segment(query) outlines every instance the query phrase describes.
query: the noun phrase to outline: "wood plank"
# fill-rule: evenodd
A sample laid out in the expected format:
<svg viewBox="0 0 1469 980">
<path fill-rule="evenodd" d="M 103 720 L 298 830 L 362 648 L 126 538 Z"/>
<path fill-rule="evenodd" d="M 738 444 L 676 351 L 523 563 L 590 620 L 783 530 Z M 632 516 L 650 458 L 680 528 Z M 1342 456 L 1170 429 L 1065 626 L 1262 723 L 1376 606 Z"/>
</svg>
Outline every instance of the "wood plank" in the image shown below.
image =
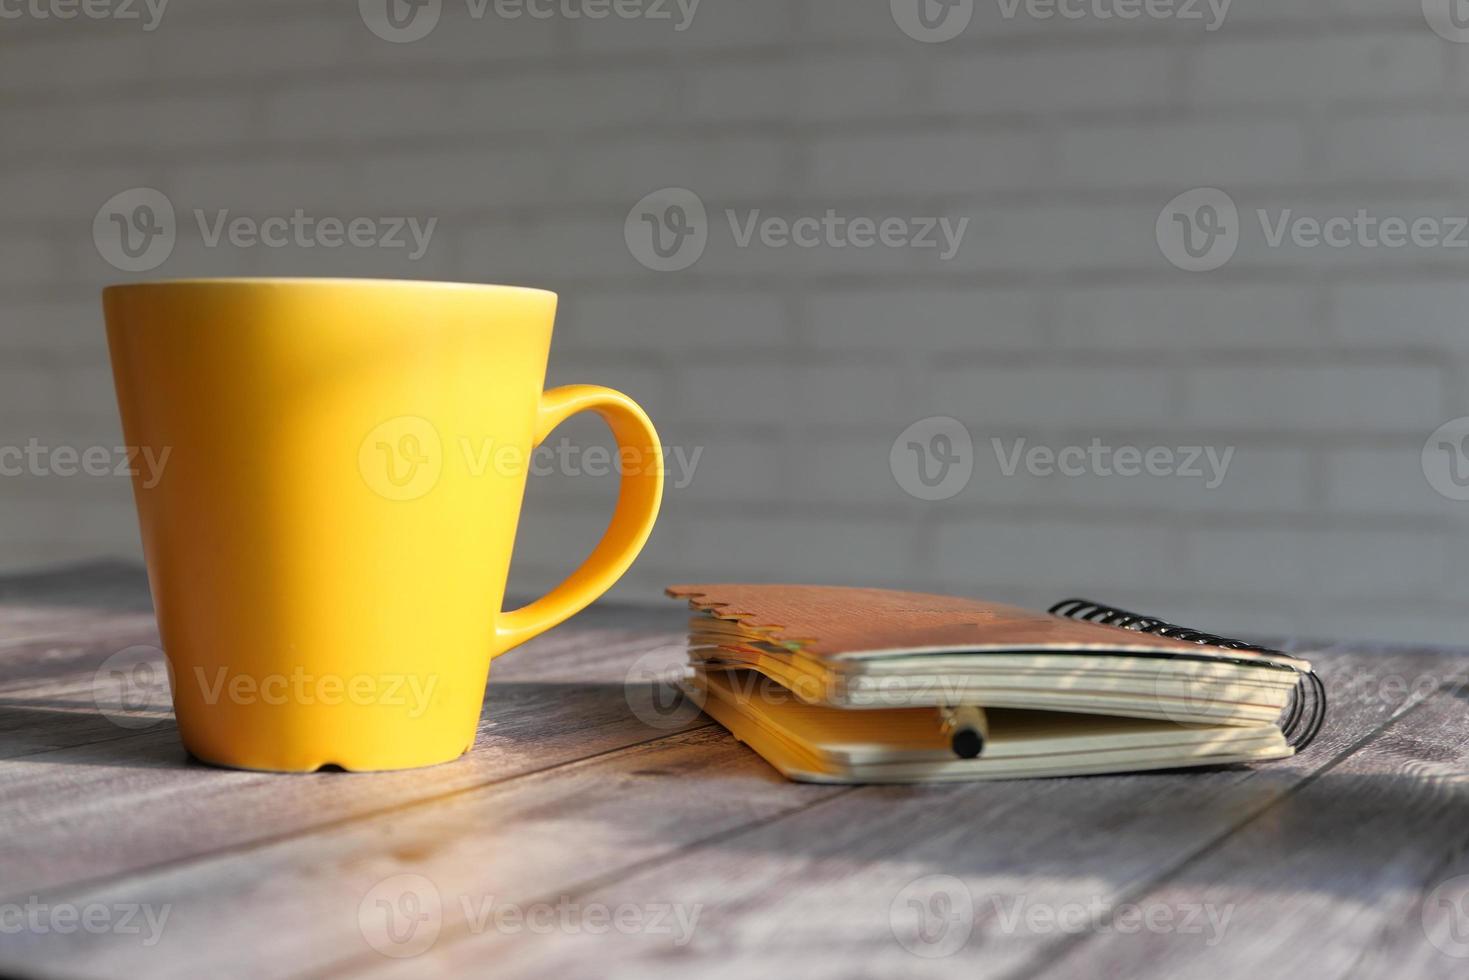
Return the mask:
<svg viewBox="0 0 1469 980">
<path fill-rule="evenodd" d="M 69 971 L 106 974 L 218 972 L 244 947 L 257 971 L 360 968 L 379 964 L 359 925 L 359 909 L 380 882 L 405 874 L 427 877 L 444 902 L 441 938 L 416 969 L 494 962 L 510 972 L 538 973 L 596 962 L 607 975 L 726 967 L 849 976 L 854 962 L 904 972 L 922 963 L 895 943 L 886 917 L 893 898 L 907 881 L 938 870 L 962 876 L 979 895 L 1045 882 L 1069 896 L 1079 881 L 1122 892 L 1259 812 L 1403 707 L 1402 701 L 1375 699 L 1339 710 L 1313 753 L 1261 769 L 930 787 L 834 788 L 788 783 L 718 729 L 684 733 L 536 774 L 234 853 L 194 861 L 89 888 L 44 892 L 40 900 L 105 905 L 132 902 L 173 909 L 167 943 L 152 948 L 118 936 L 27 937 L 0 960 L 22 967 L 45 961 Z M 696 941 L 674 951 L 665 937 L 477 934 L 461 898 L 526 904 L 560 898 L 703 908 Z M 1440 663 L 1434 655 L 1323 657 L 1328 676 L 1339 677 L 1374 662 L 1412 673 Z M 987 934 L 963 969 L 987 965 L 994 951 Z M 843 949 L 859 959 L 818 954 L 821 949 Z M 1009 962 L 1023 959 L 1030 947 L 1006 951 Z"/>
<path fill-rule="evenodd" d="M 171 720 L 149 729 L 0 762 L 0 895 L 25 894 L 266 841 L 546 769 L 668 734 L 641 721 L 627 705 L 622 678 L 631 662 L 650 651 L 672 663 L 683 659 L 684 634 L 570 626 L 534 640 L 494 665 L 476 747 L 456 763 L 425 770 L 374 774 L 322 773 L 285 776 L 224 770 L 188 761 Z M 21 708 L 10 704 L 5 711 L 24 713 L 28 722 L 10 721 L 18 729 L 44 724 L 96 736 L 98 715 L 60 705 Z M 700 715 L 687 717 L 675 730 L 705 727 L 712 722 Z"/>
<path fill-rule="evenodd" d="M 366 946 L 358 912 L 385 879 L 426 872 L 442 894 L 532 896 L 559 881 L 578 880 L 656 861 L 700 839 L 721 836 L 852 790 L 787 783 L 720 731 L 708 728 L 673 736 L 378 817 L 354 821 L 317 833 L 129 878 L 104 887 L 38 895 L 38 902 L 107 909 L 135 903 L 169 911 L 161 941 L 148 947 L 135 935 L 30 933 L 0 938 L 0 964 L 15 970 L 37 969 L 94 976 L 164 976 L 308 974 L 328 968 Z"/>
<path fill-rule="evenodd" d="M 1469 931 L 1459 943 L 1448 928 L 1457 913 L 1459 930 L 1469 929 L 1469 905 L 1454 909 L 1429 908 L 1430 917 L 1442 912 L 1434 945 L 1421 917 L 1425 895 L 1449 877 L 1440 870 L 1462 851 L 1469 836 L 1469 707 L 1464 686 L 1445 690 L 1392 722 L 1366 744 L 1218 844 L 1169 872 L 1166 881 L 1129 898 L 1143 909 L 1177 909 L 1185 904 L 1202 905 L 1228 924 L 1212 941 L 1176 930 L 1085 933 L 1059 946 L 1044 977 L 1175 977 L 1185 970 L 1216 976 L 1463 976 L 1469 972 Z M 1413 972 L 1398 972 L 1404 959 L 1416 964 Z M 1469 888 L 1459 888 L 1452 897 L 1463 898 Z M 1383 958 L 1386 947 L 1398 955 Z"/>
<path fill-rule="evenodd" d="M 349 965 L 389 973 L 423 970 L 461 971 L 492 961 L 498 975 L 554 975 L 594 961 L 603 976 L 711 975 L 888 976 L 895 975 L 1018 976 L 1060 936 L 1008 930 L 1000 912 L 1011 913 L 1019 901 L 1052 908 L 1120 901 L 1161 874 L 1267 811 L 1390 720 L 1423 701 L 1420 695 L 1385 689 L 1370 697 L 1341 698 L 1320 738 L 1308 753 L 1279 763 L 1214 771 L 927 787 L 867 787 L 778 821 L 686 849 L 677 858 L 591 888 L 566 890 L 572 901 L 608 908 L 653 901 L 702 910 L 695 940 L 675 949 L 666 936 L 504 933 L 496 931 L 442 936 L 422 958 L 399 965 L 360 958 Z M 1434 672 L 1456 681 L 1469 673 L 1469 662 L 1456 661 L 1446 669 L 1437 655 L 1379 656 L 1371 653 L 1316 657 L 1333 690 L 1347 691 L 1364 669 L 1412 677 Z M 959 947 L 913 943 L 918 952 L 950 952 L 935 959 L 913 954 L 895 938 L 893 911 L 906 912 L 906 899 L 950 893 L 963 910 L 944 937 Z"/>
</svg>

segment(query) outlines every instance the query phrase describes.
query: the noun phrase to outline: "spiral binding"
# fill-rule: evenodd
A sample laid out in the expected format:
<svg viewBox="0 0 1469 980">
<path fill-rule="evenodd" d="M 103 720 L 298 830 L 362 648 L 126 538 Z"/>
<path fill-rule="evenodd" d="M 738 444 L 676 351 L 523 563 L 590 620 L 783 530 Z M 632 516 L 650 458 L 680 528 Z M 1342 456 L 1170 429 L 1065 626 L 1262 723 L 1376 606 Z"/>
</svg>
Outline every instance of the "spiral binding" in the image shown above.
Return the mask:
<svg viewBox="0 0 1469 980">
<path fill-rule="evenodd" d="M 1196 630 L 1085 599 L 1073 598 L 1055 604 L 1048 611 L 1052 614 L 1224 649 L 1288 656 L 1282 652 L 1267 647 Z M 1286 664 L 1271 664 L 1298 673 L 1300 677 L 1278 724 L 1288 743 L 1299 753 L 1314 741 L 1324 723 L 1327 702 L 1324 684 L 1312 670 L 1301 671 Z M 1234 662 L 1259 665 L 1242 659 Z M 1169 655 L 1160 651 L 1159 656 Z"/>
</svg>

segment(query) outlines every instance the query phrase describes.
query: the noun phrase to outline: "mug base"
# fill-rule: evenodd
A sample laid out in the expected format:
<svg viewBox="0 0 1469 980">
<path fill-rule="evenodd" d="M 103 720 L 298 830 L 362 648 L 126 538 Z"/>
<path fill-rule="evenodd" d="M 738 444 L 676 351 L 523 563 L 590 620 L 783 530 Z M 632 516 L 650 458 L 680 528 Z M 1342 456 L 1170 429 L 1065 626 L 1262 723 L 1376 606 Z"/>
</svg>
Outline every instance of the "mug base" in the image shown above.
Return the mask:
<svg viewBox="0 0 1469 980">
<path fill-rule="evenodd" d="M 332 759 L 325 759 L 318 763 L 307 763 L 295 765 L 264 764 L 253 761 L 231 760 L 212 758 L 185 747 L 190 759 L 209 766 L 240 771 L 273 774 L 308 774 L 325 771 L 338 771 L 350 773 L 394 772 L 437 767 L 454 762 L 464 757 L 474 747 L 472 743 L 450 757 L 406 764 L 375 765 L 371 764 L 349 764 Z"/>
</svg>

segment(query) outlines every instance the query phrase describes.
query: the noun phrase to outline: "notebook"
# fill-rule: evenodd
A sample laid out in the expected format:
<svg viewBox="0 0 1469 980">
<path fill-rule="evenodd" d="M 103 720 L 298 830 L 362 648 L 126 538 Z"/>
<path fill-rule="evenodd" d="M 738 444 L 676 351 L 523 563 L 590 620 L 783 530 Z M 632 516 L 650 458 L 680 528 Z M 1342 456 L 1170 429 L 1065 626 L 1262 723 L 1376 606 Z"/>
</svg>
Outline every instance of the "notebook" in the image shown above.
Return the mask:
<svg viewBox="0 0 1469 980">
<path fill-rule="evenodd" d="M 1068 600 L 1043 613 L 974 599 L 873 589 L 801 585 L 674 585 L 667 592 L 690 602 L 689 681 L 713 717 L 791 778 L 845 782 L 942 780 L 1129 771 L 1281 758 L 1309 745 L 1325 715 L 1325 691 L 1306 661 L 1263 647 L 1207 634 L 1084 600 Z M 955 705 L 981 706 L 989 723 L 979 758 L 958 759 L 939 724 L 939 709 Z"/>
</svg>

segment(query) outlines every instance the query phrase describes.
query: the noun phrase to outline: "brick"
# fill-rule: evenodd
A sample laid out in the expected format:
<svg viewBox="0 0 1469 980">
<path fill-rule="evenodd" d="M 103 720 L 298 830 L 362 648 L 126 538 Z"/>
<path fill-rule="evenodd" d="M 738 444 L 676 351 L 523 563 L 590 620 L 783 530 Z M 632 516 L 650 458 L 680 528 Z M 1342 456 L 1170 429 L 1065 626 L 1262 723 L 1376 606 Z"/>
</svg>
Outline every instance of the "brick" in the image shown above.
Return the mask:
<svg viewBox="0 0 1469 980">
<path fill-rule="evenodd" d="M 1186 180 L 1189 186 L 1226 185 L 1251 181 L 1281 182 L 1309 177 L 1304 129 L 1292 122 L 1271 121 L 1242 123 L 1219 121 L 1162 125 L 1072 126 L 1057 135 L 1056 181 L 1064 185 L 1173 187 Z"/>
<path fill-rule="evenodd" d="M 1469 348 L 1469 286 L 1459 282 L 1408 282 L 1338 283 L 1331 289 L 1331 325 L 1333 338 L 1348 344 L 1374 346 L 1418 344 L 1456 352 Z"/>
<path fill-rule="evenodd" d="M 644 271 L 628 251 L 623 236 L 623 223 L 620 216 L 599 221 L 583 219 L 507 220 L 470 227 L 462 233 L 460 263 L 456 277 L 466 281 L 495 282 L 556 288 L 556 283 L 588 277 L 617 277 Z"/>
<path fill-rule="evenodd" d="M 867 289 L 808 291 L 804 302 L 811 344 L 821 350 L 882 349 L 920 357 L 953 350 L 981 350 L 991 348 L 1039 348 L 1046 345 L 1040 334 L 1038 300 L 1028 292 L 1018 290 L 937 288 L 931 289 Z"/>
<path fill-rule="evenodd" d="M 903 413 L 905 403 L 899 375 L 890 365 L 866 364 L 825 364 L 798 368 L 793 371 L 794 395 L 796 418 L 805 423 L 829 423 L 853 424 L 886 422 Z"/>
<path fill-rule="evenodd" d="M 913 196 L 940 193 L 963 193 L 1043 186 L 1046 182 L 1048 159 L 1036 137 L 1026 132 L 975 133 L 923 130 L 862 135 L 829 136 L 815 140 L 810 147 L 812 188 L 824 194 L 883 194 L 898 190 Z"/>
<path fill-rule="evenodd" d="M 334 16 L 314 18 L 291 18 L 280 24 L 270 19 L 258 24 L 232 23 L 192 26 L 186 33 L 175 30 L 183 25 L 165 22 L 170 31 L 169 42 L 150 49 L 150 75 L 168 79 L 237 76 L 268 80 L 292 70 L 321 70 L 346 63 L 363 26 L 358 17 L 338 13 Z"/>
<path fill-rule="evenodd" d="M 1086 206 L 1045 205 L 974 208 L 961 251 L 943 269 L 955 273 L 976 270 L 1013 272 L 1020 275 L 1051 274 L 1073 270 L 1148 270 L 1171 269 L 1159 251 L 1154 227 L 1161 204 Z"/>
<path fill-rule="evenodd" d="M 677 375 L 678 403 L 680 415 L 698 422 L 784 424 L 794 414 L 796 402 L 795 382 L 790 369 L 782 365 L 728 358 L 706 363 L 701 361 L 684 366 Z"/>
<path fill-rule="evenodd" d="M 580 350 L 643 350 L 651 352 L 744 349 L 783 346 L 786 334 L 786 314 L 778 297 L 759 293 L 710 291 L 638 293 L 601 293 L 581 291 L 563 298 L 558 318 L 558 339 Z"/>
<path fill-rule="evenodd" d="M 0 285 L 31 285 L 58 277 L 60 270 L 58 249 L 51 242 L 35 237 L 23 237 L 17 234 L 0 234 Z"/>
<path fill-rule="evenodd" d="M 1343 448 L 1328 452 L 1325 457 L 1325 497 L 1321 504 L 1333 511 L 1357 514 L 1407 514 L 1431 516 L 1454 521 L 1469 521 L 1469 504 L 1444 497 L 1434 490 L 1423 471 L 1423 445 L 1431 429 L 1420 434 L 1405 435 L 1395 439 L 1393 448 Z"/>
<path fill-rule="evenodd" d="M 1102 286 L 1067 290 L 1060 295 L 1056 342 L 1061 346 L 1086 349 L 1170 349 L 1303 347 L 1320 341 L 1322 332 L 1313 291 L 1305 285 L 1245 283 L 1222 285 L 1197 276 L 1188 285 Z"/>
<path fill-rule="evenodd" d="M 1149 368 L 1108 365 L 1074 366 L 941 366 L 933 372 L 924 408 L 965 421 L 998 426 L 1021 425 L 1037 426 L 1074 424 L 1079 418 L 1098 426 L 1134 425 L 1147 426 L 1165 425 L 1176 418 L 1178 385 L 1172 373 Z"/>
<path fill-rule="evenodd" d="M 349 157 L 322 162 L 284 157 L 237 162 L 186 163 L 170 170 L 168 178 L 155 186 L 171 198 L 180 221 L 181 235 L 184 227 L 198 228 L 194 209 L 206 210 L 212 223 L 216 211 L 227 208 L 238 214 L 260 218 L 272 215 L 290 215 L 295 208 L 317 210 L 327 208 L 358 210 L 364 201 L 358 177 L 358 162 Z"/>
<path fill-rule="evenodd" d="M 552 153 L 533 149 L 507 148 L 436 152 L 429 151 L 374 153 L 360 165 L 364 200 L 373 201 L 379 215 L 392 208 L 471 209 L 514 204 L 527 205 L 552 201 L 557 161 Z"/>
<path fill-rule="evenodd" d="M 43 352 L 99 362 L 108 357 L 100 297 L 85 300 L 41 302 L 0 307 L 0 348 L 8 358 L 12 353 Z"/>
<path fill-rule="evenodd" d="M 0 413 L 18 418 L 32 418 L 58 411 L 61 407 L 56 386 L 56 377 L 51 369 L 35 363 L 20 363 L 7 359 L 6 363 L 0 365 Z"/>
<path fill-rule="evenodd" d="M 1444 42 L 1417 24 L 1412 31 L 1369 35 L 1341 35 L 1317 38 L 1228 41 L 1196 47 L 1191 90 L 1195 101 L 1207 104 L 1242 101 L 1276 104 L 1282 99 L 1309 100 L 1381 99 L 1434 93 L 1442 81 L 1440 53 Z"/>
<path fill-rule="evenodd" d="M 836 519 L 811 515 L 793 516 L 770 514 L 757 522 L 720 517 L 679 522 L 685 553 L 715 578 L 737 576 L 744 580 L 773 582 L 810 581 L 834 584 L 899 583 L 912 572 L 914 541 L 909 530 L 900 524 L 872 520 Z"/>
<path fill-rule="evenodd" d="M 1442 393 L 1440 372 L 1432 367 L 1388 365 L 1356 365 L 1223 367 L 1191 370 L 1185 378 L 1187 408 L 1183 419 L 1200 424 L 1294 430 L 1381 431 L 1405 428 L 1430 432 L 1441 422 Z"/>
<path fill-rule="evenodd" d="M 1058 51 L 1028 50 L 1009 54 L 987 50 L 958 53 L 933 60 L 931 105 L 948 111 L 967 114 L 1007 112 L 1053 113 L 1063 111 L 1152 107 L 1177 103 L 1182 96 L 1175 80 L 1179 56 L 1176 48 L 1165 45 L 1097 49 L 1069 48 Z"/>
<path fill-rule="evenodd" d="M 6 45 L 5 56 L 0 62 L 0 88 L 9 93 L 44 92 L 49 95 L 71 90 L 128 83 L 142 78 L 156 45 L 156 35 L 139 30 L 67 31 L 65 37 L 44 37 Z M 65 71 L 58 71 L 57 66 L 65 66 Z"/>
<path fill-rule="evenodd" d="M 709 209 L 716 209 L 721 198 L 772 194 L 783 190 L 789 185 L 789 168 L 786 150 L 780 141 L 760 138 L 714 137 L 699 141 L 661 138 L 621 139 L 582 148 L 567 161 L 569 193 L 577 199 L 613 203 L 629 209 L 646 194 L 664 187 L 684 187 L 701 196 Z"/>
<path fill-rule="evenodd" d="M 1469 151 L 1469 118 L 1457 113 L 1399 112 L 1378 115 L 1357 115 L 1332 121 L 1326 127 L 1326 163 L 1330 175 L 1362 179 L 1401 180 L 1407 178 L 1457 178 L 1463 170 L 1459 165 Z"/>
<path fill-rule="evenodd" d="M 424 68 L 435 71 L 444 67 L 481 64 L 495 67 L 518 62 L 543 62 L 558 49 L 557 35 L 565 26 L 560 18 L 538 19 L 523 15 L 512 18 L 499 15 L 498 10 L 514 10 L 514 4 L 478 3 L 448 2 L 443 4 L 441 18 L 426 37 L 406 43 L 395 43 L 375 36 L 360 22 L 353 23 L 357 57 L 371 64 L 381 64 L 406 69 Z"/>
<path fill-rule="evenodd" d="M 1300 597 L 1421 597 L 1443 595 L 1448 583 L 1447 549 L 1452 545 L 1443 535 L 1397 530 L 1230 528 L 1195 528 L 1185 531 L 1189 564 L 1183 573 L 1197 588 Z"/>
<path fill-rule="evenodd" d="M 934 531 L 934 573 L 963 584 L 966 595 L 1020 581 L 1046 592 L 1055 591 L 1054 603 L 1069 594 L 1105 594 L 1122 582 L 1130 588 L 1165 588 L 1175 583 L 1184 564 L 1179 549 L 1180 538 L 1169 528 L 1102 521 L 1088 522 L 979 520 L 940 523 Z"/>
<path fill-rule="evenodd" d="M 798 499 L 815 503 L 847 503 L 854 502 L 911 505 L 913 501 L 897 482 L 890 465 L 891 444 L 901 428 L 896 422 L 875 433 L 859 436 L 827 436 L 799 440 L 792 474 Z"/>
<path fill-rule="evenodd" d="M 737 49 L 791 44 L 795 36 L 796 22 L 793 9 L 784 3 L 748 3 L 688 2 L 676 0 L 658 4 L 645 0 L 640 9 L 660 13 L 658 18 L 646 17 L 628 18 L 612 16 L 597 20 L 581 17 L 569 21 L 573 46 L 581 52 L 625 52 L 643 50 L 678 51 L 727 48 Z"/>
</svg>

